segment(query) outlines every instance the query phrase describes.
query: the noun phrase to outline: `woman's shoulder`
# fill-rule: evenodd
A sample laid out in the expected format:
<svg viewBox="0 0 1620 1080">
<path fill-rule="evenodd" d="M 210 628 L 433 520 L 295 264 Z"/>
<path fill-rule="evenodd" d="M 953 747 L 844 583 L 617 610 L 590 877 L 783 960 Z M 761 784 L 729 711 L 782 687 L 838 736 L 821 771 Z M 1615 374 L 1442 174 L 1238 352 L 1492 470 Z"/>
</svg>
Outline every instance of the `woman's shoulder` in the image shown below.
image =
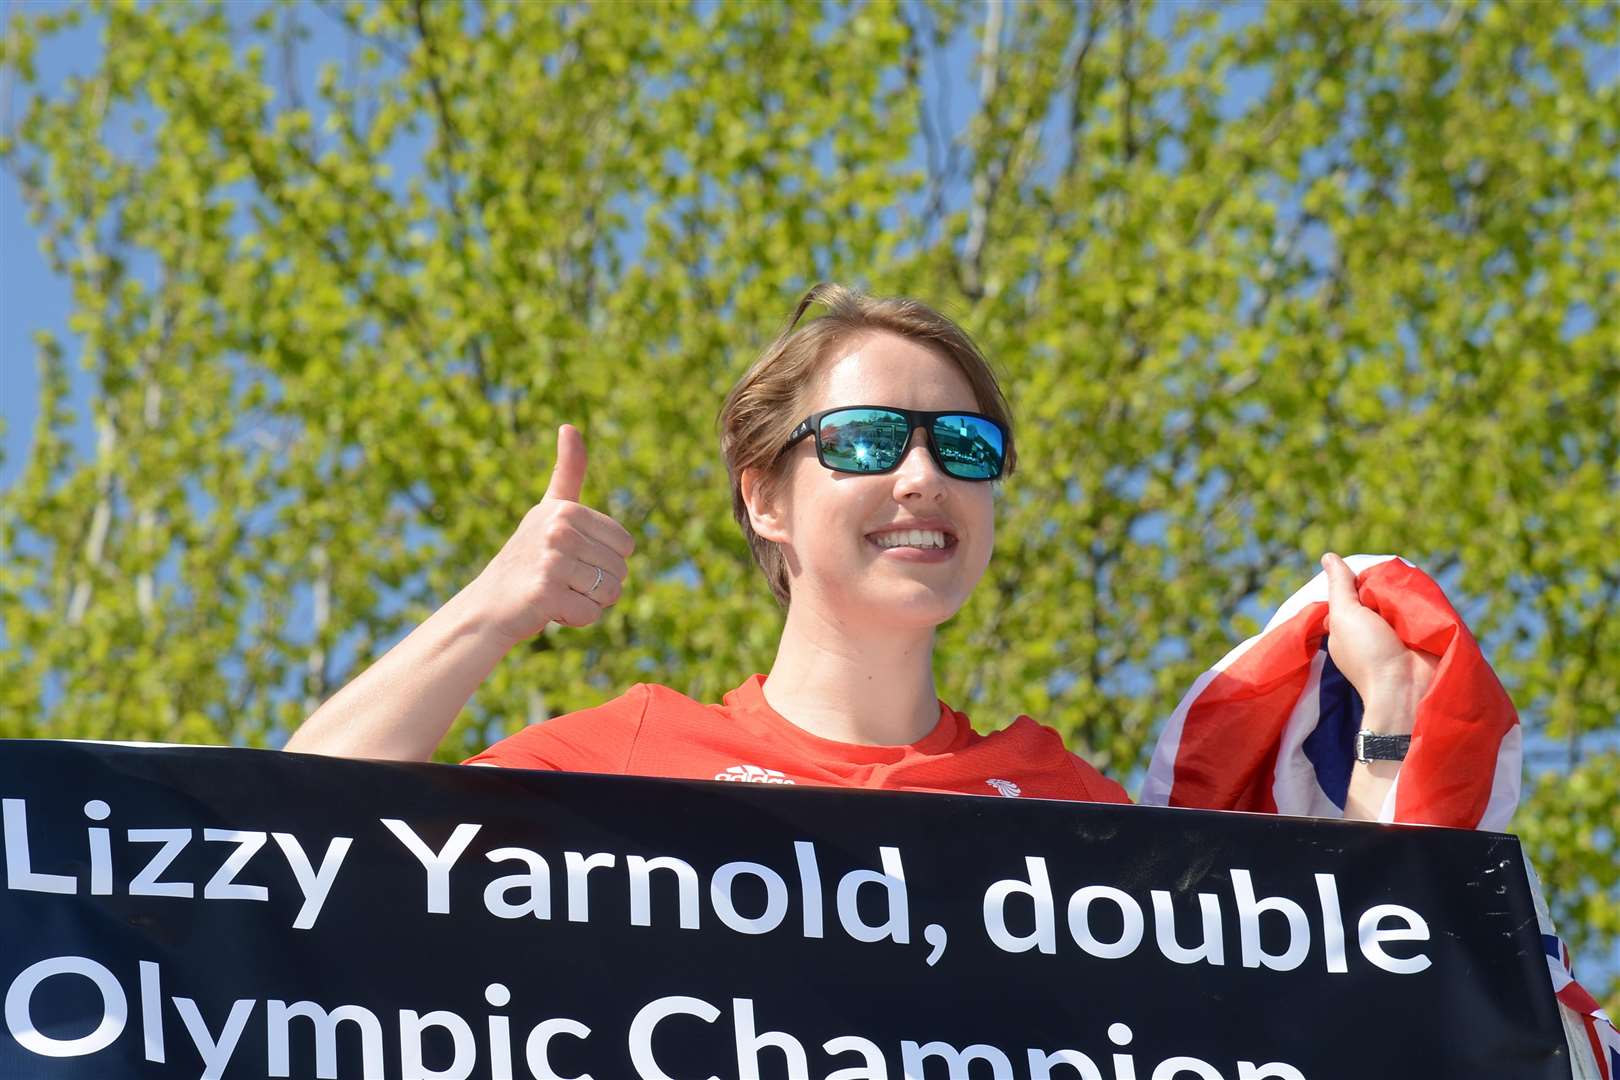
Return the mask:
<svg viewBox="0 0 1620 1080">
<path fill-rule="evenodd" d="M 705 704 L 674 688 L 657 683 L 638 683 L 603 704 L 564 714 L 528 726 L 462 763 L 594 773 L 667 775 L 669 755 L 712 737 L 726 715 L 735 715 L 734 690 L 723 705 Z M 664 765 L 648 773 L 645 759 L 649 752 Z"/>
<path fill-rule="evenodd" d="M 1104 775 L 1080 755 L 1069 749 L 1065 739 L 1058 730 L 1021 713 L 1007 726 L 979 737 L 984 749 L 1009 762 L 1017 762 L 1032 773 L 1063 778 L 1074 785 L 1086 801 L 1128 803 L 1132 801 L 1122 786 Z"/>
<path fill-rule="evenodd" d="M 645 717 L 655 701 L 667 708 L 670 694 L 685 697 L 667 687 L 639 682 L 608 702 L 530 724 L 462 763 L 466 764 L 601 773 L 622 773 Z"/>
</svg>

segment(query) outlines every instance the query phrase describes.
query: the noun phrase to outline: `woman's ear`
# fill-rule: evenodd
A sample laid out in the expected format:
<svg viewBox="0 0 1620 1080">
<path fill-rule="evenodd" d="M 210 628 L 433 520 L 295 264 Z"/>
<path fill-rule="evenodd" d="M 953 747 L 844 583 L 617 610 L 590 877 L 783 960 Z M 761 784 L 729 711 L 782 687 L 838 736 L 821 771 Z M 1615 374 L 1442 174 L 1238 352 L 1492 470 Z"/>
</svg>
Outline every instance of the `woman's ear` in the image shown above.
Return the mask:
<svg viewBox="0 0 1620 1080">
<path fill-rule="evenodd" d="M 747 508 L 751 527 L 758 536 L 769 541 L 781 543 L 786 541 L 785 516 L 782 512 L 780 497 L 767 499 L 763 470 L 756 468 L 745 468 L 739 478 L 740 494 Z"/>
</svg>

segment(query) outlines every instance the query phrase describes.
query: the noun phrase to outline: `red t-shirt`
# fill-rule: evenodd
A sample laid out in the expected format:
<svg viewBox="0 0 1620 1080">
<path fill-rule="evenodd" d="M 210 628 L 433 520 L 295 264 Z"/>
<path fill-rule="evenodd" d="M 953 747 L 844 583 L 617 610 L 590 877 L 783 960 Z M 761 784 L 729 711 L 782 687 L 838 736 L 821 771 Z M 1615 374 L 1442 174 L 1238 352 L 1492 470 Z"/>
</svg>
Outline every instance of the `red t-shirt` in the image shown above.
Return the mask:
<svg viewBox="0 0 1620 1080">
<path fill-rule="evenodd" d="M 1066 749 L 1056 731 L 1021 715 L 1008 728 L 986 735 L 974 731 L 967 716 L 940 702 L 940 721 L 926 737 L 910 745 L 878 746 L 841 743 L 816 736 L 787 721 L 768 704 L 763 693 L 764 675 L 753 675 L 716 705 L 705 705 L 662 685 L 638 684 L 610 702 L 533 725 L 493 745 L 466 762 L 524 768 L 709 780 L 929 791 L 1120 803 L 1131 801 L 1122 788 Z"/>
</svg>

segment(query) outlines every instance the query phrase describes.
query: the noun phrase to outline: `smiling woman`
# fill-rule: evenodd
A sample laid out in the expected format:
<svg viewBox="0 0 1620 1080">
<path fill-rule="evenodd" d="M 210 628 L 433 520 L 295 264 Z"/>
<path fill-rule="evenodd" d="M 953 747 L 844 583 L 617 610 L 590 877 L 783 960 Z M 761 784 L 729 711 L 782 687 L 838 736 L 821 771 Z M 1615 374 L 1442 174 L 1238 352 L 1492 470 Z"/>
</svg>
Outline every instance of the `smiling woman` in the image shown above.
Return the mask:
<svg viewBox="0 0 1620 1080">
<path fill-rule="evenodd" d="M 732 488 L 734 513 L 769 587 L 787 614 L 770 673 L 751 676 L 717 704 L 702 704 L 666 687 L 644 683 L 600 706 L 533 725 L 470 759 L 478 764 L 717 779 L 1122 802 L 1125 792 L 1066 749 L 1056 732 L 1024 716 L 988 737 L 936 696 L 933 668 L 935 629 L 959 611 L 983 576 L 994 548 L 994 489 L 1017 465 L 1011 411 L 987 360 L 963 329 L 919 300 L 876 297 L 827 282 L 813 287 L 729 394 L 719 414 L 720 443 Z M 484 572 L 381 660 L 319 709 L 288 743 L 289 750 L 417 759 L 429 756 L 466 700 L 510 648 L 534 634 L 593 622 L 622 595 L 634 542 L 620 523 L 577 502 L 585 467 L 584 439 L 565 424 L 550 488 Z M 812 304 L 824 307 L 822 316 L 799 323 Z"/>
<path fill-rule="evenodd" d="M 716 704 L 703 704 L 663 685 L 639 684 L 604 704 L 530 726 L 468 760 L 475 764 L 676 777 L 1122 802 L 1126 792 L 1066 749 L 1058 733 L 1026 716 L 987 736 L 936 696 L 933 662 L 936 629 L 960 611 L 987 570 L 995 542 L 995 488 L 1017 465 L 1012 414 L 990 365 L 968 334 L 945 316 L 914 299 L 872 297 L 838 284 L 815 285 L 728 395 L 717 418 L 736 520 L 786 619 L 769 674 L 753 674 Z M 635 542 L 618 521 L 578 503 L 587 459 L 581 433 L 566 424 L 559 430 L 557 463 L 546 495 L 480 575 L 394 649 L 320 708 L 295 734 L 287 749 L 372 757 L 427 759 L 474 690 L 512 646 L 551 627 L 590 625 L 621 596 Z M 1432 677 L 1432 662 L 1405 649 L 1383 618 L 1360 607 L 1348 568 L 1333 555 L 1323 561 L 1334 583 L 1334 659 L 1367 701 L 1367 729 L 1409 734 L 1415 703 Z M 1384 761 L 1357 766 L 1346 816 L 1372 816 L 1400 766 Z M 813 303 L 826 313 L 799 325 Z"/>
</svg>

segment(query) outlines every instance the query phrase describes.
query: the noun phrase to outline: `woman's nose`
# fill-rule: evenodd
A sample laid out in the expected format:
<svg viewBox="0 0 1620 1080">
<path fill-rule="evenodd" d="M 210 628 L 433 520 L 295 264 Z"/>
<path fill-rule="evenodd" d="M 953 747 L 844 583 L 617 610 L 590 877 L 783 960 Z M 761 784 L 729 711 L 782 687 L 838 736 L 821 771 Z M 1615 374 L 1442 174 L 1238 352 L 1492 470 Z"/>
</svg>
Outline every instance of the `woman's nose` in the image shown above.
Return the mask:
<svg viewBox="0 0 1620 1080">
<path fill-rule="evenodd" d="M 899 498 L 913 495 L 943 494 L 945 475 L 933 460 L 928 445 L 926 432 L 919 425 L 913 432 L 896 470 L 896 493 Z"/>
</svg>

